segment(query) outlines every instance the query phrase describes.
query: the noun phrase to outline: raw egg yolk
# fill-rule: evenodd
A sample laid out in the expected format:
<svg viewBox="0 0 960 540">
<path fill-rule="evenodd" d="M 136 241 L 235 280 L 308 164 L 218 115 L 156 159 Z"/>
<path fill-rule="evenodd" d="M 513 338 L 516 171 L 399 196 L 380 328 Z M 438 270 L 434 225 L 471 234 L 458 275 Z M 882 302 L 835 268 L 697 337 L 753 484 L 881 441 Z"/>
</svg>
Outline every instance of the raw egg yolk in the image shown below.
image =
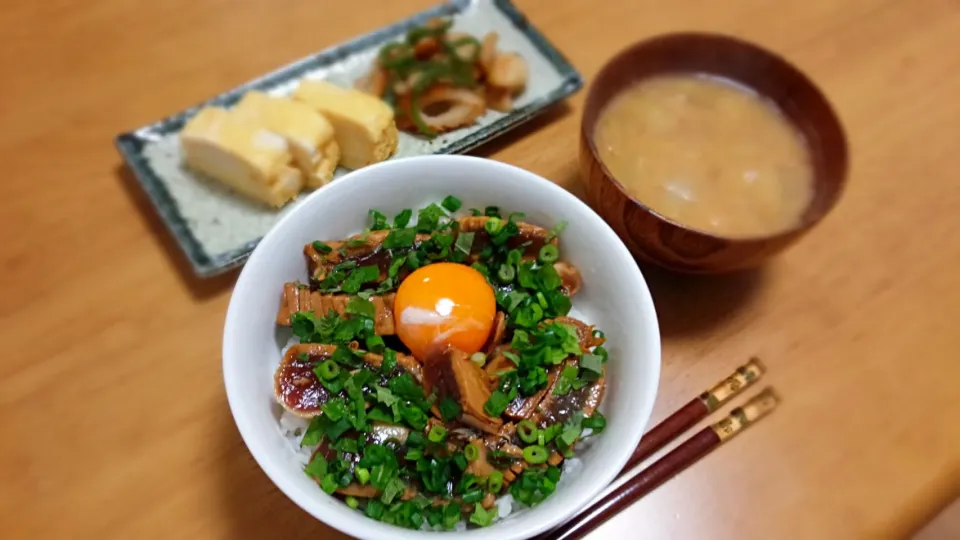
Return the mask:
<svg viewBox="0 0 960 540">
<path fill-rule="evenodd" d="M 435 263 L 423 267 L 413 272 L 402 282 L 395 297 L 394 312 L 397 335 L 418 359 L 425 360 L 432 349 L 451 346 L 472 355 L 483 347 L 491 330 L 496 313 L 496 302 L 493 290 L 480 272 L 468 266 L 455 263 Z"/>
</svg>

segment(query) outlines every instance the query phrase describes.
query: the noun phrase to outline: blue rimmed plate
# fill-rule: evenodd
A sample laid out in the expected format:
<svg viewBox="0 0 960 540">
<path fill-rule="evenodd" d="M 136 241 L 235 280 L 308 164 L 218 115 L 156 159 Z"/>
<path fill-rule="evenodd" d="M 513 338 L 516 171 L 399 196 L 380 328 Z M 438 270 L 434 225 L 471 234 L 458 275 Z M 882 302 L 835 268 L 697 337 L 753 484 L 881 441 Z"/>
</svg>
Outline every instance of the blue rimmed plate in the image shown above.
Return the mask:
<svg viewBox="0 0 960 540">
<path fill-rule="evenodd" d="M 465 152 L 514 128 L 582 87 L 582 78 L 563 56 L 546 40 L 508 0 L 455 0 L 358 38 L 297 61 L 265 76 L 242 85 L 203 103 L 151 124 L 118 136 L 115 144 L 199 276 L 212 276 L 243 264 L 255 246 L 281 215 L 297 205 L 297 200 L 280 210 L 267 208 L 248 201 L 216 183 L 205 180 L 182 168 L 178 134 L 183 125 L 204 105 L 232 106 L 247 91 L 256 89 L 276 95 L 289 94 L 301 79 L 323 79 L 344 86 L 352 86 L 356 80 L 367 73 L 379 48 L 433 17 L 453 17 L 453 30 L 481 36 L 491 31 L 499 34 L 498 50 L 517 52 L 526 59 L 530 72 L 529 83 L 508 114 L 489 111 L 473 126 L 448 133 L 430 140 L 401 132 L 396 158 L 428 154 L 451 154 Z M 340 168 L 338 176 L 348 172 Z"/>
</svg>

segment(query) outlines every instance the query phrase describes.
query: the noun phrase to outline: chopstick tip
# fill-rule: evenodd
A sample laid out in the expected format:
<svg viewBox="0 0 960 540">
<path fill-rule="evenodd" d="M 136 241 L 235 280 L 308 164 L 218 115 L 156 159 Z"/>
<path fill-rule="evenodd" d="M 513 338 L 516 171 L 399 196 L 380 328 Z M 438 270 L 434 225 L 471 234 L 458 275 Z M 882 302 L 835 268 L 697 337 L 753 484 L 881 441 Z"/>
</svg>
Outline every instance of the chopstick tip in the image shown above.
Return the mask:
<svg viewBox="0 0 960 540">
<path fill-rule="evenodd" d="M 756 356 L 752 356 L 749 360 L 743 367 L 748 370 L 752 366 L 754 370 L 758 373 L 758 376 L 766 373 L 767 369 L 764 363 Z"/>
</svg>

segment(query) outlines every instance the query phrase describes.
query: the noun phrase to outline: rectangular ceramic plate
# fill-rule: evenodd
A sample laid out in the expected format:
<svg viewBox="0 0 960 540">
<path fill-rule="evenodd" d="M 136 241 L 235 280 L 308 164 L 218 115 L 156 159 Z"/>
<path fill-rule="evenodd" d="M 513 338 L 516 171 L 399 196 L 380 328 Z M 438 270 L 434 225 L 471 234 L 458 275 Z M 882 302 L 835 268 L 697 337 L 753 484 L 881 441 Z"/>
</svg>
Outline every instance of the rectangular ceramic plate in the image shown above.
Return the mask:
<svg viewBox="0 0 960 540">
<path fill-rule="evenodd" d="M 297 61 L 263 77 L 249 82 L 203 103 L 152 124 L 118 136 L 115 144 L 199 276 L 212 276 L 243 264 L 259 241 L 282 214 L 297 205 L 297 200 L 278 210 L 251 203 L 216 183 L 196 176 L 182 167 L 178 134 L 183 125 L 204 105 L 232 106 L 248 90 L 257 89 L 276 95 L 291 93 L 300 79 L 325 79 L 342 86 L 352 86 L 355 80 L 367 73 L 377 52 L 383 44 L 401 38 L 406 32 L 433 17 L 453 17 L 453 31 L 467 32 L 479 37 L 491 31 L 499 33 L 498 50 L 518 52 L 529 65 L 530 81 L 510 113 L 488 112 L 473 126 L 447 133 L 431 141 L 401 132 L 396 158 L 428 154 L 462 153 L 494 138 L 530 119 L 554 103 L 570 95 L 582 86 L 582 78 L 566 60 L 526 19 L 508 0 L 455 0 L 387 27 Z M 339 168 L 337 176 L 348 172 Z"/>
</svg>

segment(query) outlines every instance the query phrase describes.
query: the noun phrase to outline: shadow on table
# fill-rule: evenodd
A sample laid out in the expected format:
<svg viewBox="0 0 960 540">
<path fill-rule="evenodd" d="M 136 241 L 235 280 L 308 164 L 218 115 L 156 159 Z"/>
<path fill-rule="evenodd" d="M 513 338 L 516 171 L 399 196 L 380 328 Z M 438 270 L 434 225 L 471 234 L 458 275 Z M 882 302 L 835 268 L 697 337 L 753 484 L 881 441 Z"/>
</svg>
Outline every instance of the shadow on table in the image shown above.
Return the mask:
<svg viewBox="0 0 960 540">
<path fill-rule="evenodd" d="M 258 466 L 244 444 L 236 427 L 228 413 L 222 415 L 217 451 L 221 458 L 216 461 L 220 505 L 223 518 L 230 526 L 228 538 L 233 540 L 296 539 L 349 540 L 350 537 L 322 523 L 300 508 L 281 492 Z M 323 496 L 318 485 L 317 496 Z"/>
<path fill-rule="evenodd" d="M 750 305 L 762 288 L 765 277 L 765 269 L 759 268 L 732 274 L 713 276 L 697 276 L 676 274 L 648 264 L 639 264 L 650 288 L 657 312 L 661 333 L 664 338 L 677 337 L 709 331 Z"/>
<path fill-rule="evenodd" d="M 193 271 L 189 262 L 172 235 L 166 227 L 130 169 L 122 164 L 116 168 L 115 172 L 121 184 L 150 230 L 154 241 L 166 254 L 165 258 L 195 299 L 202 300 L 216 295 L 231 288 L 237 279 L 239 269 L 235 269 L 220 275 L 208 278 L 200 278 Z"/>
</svg>

